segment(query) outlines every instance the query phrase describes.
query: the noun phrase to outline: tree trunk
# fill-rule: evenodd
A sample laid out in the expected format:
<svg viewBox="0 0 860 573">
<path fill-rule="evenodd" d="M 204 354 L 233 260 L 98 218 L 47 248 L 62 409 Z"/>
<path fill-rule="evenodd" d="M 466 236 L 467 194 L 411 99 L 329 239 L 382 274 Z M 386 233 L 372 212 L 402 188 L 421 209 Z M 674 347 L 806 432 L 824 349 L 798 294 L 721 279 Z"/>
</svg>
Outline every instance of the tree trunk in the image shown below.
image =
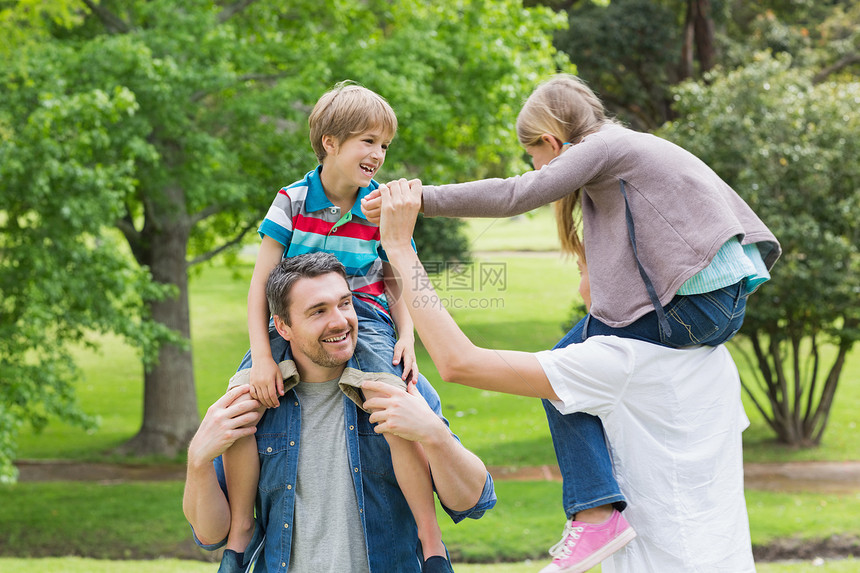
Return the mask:
<svg viewBox="0 0 860 573">
<path fill-rule="evenodd" d="M 186 214 L 184 196 L 180 188 L 167 189 L 164 209 L 159 208 L 160 216 L 153 217 L 159 222 L 146 227 L 142 240 L 148 265 L 156 282 L 176 286 L 175 297 L 149 303 L 152 319 L 176 331 L 188 342 L 183 346 L 167 343 L 160 348 L 157 363 L 145 372 L 143 420 L 139 433 L 120 448 L 120 452 L 138 455 L 163 455 L 172 457 L 184 450 L 199 425 L 190 340 L 190 321 L 186 256 L 191 223 Z"/>
<path fill-rule="evenodd" d="M 691 0 L 696 4 L 695 15 L 695 34 L 697 58 L 700 65 L 700 73 L 706 72 L 714 67 L 716 58 L 715 29 L 712 14 L 712 9 L 710 0 Z"/>
<path fill-rule="evenodd" d="M 679 66 L 679 80 L 683 80 L 694 76 L 694 59 L 698 60 L 700 74 L 713 68 L 716 58 L 715 30 L 710 0 L 688 0 L 682 36 L 681 56 Z"/>
<path fill-rule="evenodd" d="M 678 70 L 678 82 L 693 77 L 694 49 L 695 30 L 694 13 L 694 6 L 695 0 L 688 0 L 684 26 L 682 32 L 682 38 L 681 55 Z"/>
</svg>

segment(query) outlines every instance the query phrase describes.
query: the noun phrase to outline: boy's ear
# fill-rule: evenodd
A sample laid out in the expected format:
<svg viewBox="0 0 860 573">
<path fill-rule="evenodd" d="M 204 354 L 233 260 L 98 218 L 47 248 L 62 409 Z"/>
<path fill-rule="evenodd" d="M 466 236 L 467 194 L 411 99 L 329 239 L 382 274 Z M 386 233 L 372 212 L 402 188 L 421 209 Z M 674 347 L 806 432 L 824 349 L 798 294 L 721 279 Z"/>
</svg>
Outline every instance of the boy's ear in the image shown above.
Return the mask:
<svg viewBox="0 0 860 573">
<path fill-rule="evenodd" d="M 291 339 L 291 331 L 290 326 L 286 324 L 286 322 L 282 320 L 280 316 L 274 314 L 273 321 L 275 326 L 278 332 L 285 340 L 290 341 Z"/>
<path fill-rule="evenodd" d="M 321 140 L 324 150 L 328 153 L 333 153 L 337 150 L 338 142 L 336 138 L 332 135 L 323 135 Z"/>
</svg>

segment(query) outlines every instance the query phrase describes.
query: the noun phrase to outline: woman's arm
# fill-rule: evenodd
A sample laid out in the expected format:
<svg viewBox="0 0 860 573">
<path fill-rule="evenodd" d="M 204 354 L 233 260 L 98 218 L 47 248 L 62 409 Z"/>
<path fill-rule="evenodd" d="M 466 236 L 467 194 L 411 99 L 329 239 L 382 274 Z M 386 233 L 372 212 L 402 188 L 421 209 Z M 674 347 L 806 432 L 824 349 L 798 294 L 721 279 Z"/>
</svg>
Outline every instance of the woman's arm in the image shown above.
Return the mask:
<svg viewBox="0 0 860 573">
<path fill-rule="evenodd" d="M 537 359 L 532 353 L 490 350 L 475 346 L 458 327 L 442 304 L 411 244 L 410 240 L 421 197 L 420 184 L 409 185 L 404 179 L 380 187 L 383 200 L 380 229 L 383 245 L 391 263 L 397 270 L 402 281 L 403 298 L 421 339 L 444 380 L 474 387 L 513 394 L 553 399 L 557 397 Z"/>
</svg>

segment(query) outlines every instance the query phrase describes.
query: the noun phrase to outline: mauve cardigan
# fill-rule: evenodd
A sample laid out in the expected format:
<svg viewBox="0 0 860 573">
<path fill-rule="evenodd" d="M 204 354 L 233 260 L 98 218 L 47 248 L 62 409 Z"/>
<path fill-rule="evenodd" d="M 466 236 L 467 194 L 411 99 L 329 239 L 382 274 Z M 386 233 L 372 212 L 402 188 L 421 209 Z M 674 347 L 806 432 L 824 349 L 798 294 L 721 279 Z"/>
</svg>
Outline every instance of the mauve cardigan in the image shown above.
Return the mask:
<svg viewBox="0 0 860 573">
<path fill-rule="evenodd" d="M 620 190 L 620 180 L 624 179 L 634 222 L 639 258 L 654 285 L 661 304 L 666 306 L 684 282 L 707 266 L 721 246 L 731 237 L 738 237 L 742 244 L 756 243 L 769 270 L 782 252 L 777 239 L 739 195 L 700 159 L 669 141 L 609 123 L 569 148 L 541 169 L 506 179 L 490 179 L 464 183 L 422 187 L 425 216 L 474 217 L 509 217 L 557 200 L 582 187 L 583 234 L 591 289 L 591 315 L 612 327 L 626 326 L 654 309 L 636 265 L 625 219 L 624 200 Z"/>
</svg>

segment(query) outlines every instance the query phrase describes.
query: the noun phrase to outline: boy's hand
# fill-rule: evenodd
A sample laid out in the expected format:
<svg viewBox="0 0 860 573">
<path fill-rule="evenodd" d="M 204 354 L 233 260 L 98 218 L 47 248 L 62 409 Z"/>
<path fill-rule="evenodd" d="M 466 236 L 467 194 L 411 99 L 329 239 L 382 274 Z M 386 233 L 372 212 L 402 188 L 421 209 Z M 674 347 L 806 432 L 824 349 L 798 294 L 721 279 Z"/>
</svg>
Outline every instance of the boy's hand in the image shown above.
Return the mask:
<svg viewBox="0 0 860 573">
<path fill-rule="evenodd" d="M 269 360 L 256 361 L 252 365 L 250 373 L 250 396 L 268 408 L 275 408 L 279 406 L 279 397 L 284 395 L 283 375 L 274 360 L 270 358 Z"/>
<path fill-rule="evenodd" d="M 379 189 L 375 189 L 363 198 L 361 200 L 361 209 L 368 221 L 379 226 L 382 204 L 381 194 Z"/>
<path fill-rule="evenodd" d="M 418 367 L 414 349 L 414 337 L 411 340 L 406 337 L 401 337 L 397 342 L 394 349 L 394 354 L 392 364 L 397 365 L 402 362 L 403 366 L 403 370 L 402 379 L 408 383 L 413 382 L 417 382 L 418 376 Z"/>
<path fill-rule="evenodd" d="M 382 206 L 382 195 L 380 189 L 376 189 L 370 193 L 361 200 L 361 208 L 367 220 L 374 224 L 379 225 L 381 216 Z M 422 182 L 418 179 L 408 180 L 408 187 L 411 191 L 420 195 L 422 190 Z M 423 195 L 421 201 L 421 206 L 418 210 L 423 211 Z"/>
</svg>

